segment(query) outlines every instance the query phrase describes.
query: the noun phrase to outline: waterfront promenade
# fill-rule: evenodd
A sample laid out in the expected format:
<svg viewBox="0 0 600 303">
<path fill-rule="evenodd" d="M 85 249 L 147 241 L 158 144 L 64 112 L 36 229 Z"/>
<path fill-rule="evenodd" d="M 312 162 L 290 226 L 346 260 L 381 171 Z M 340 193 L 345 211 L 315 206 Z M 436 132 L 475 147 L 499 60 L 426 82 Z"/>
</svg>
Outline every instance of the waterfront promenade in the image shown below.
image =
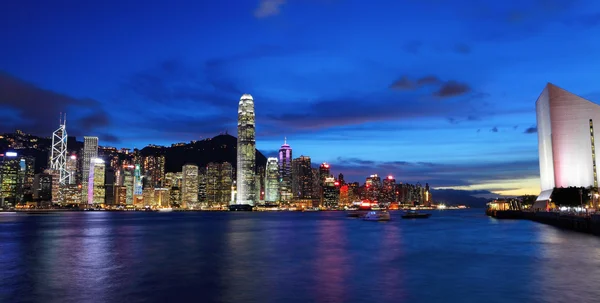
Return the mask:
<svg viewBox="0 0 600 303">
<path fill-rule="evenodd" d="M 487 214 L 498 219 L 518 219 L 529 220 L 554 226 L 559 228 L 592 234 L 600 236 L 600 214 L 578 214 L 555 212 L 541 212 L 519 211 L 498 211 Z"/>
</svg>

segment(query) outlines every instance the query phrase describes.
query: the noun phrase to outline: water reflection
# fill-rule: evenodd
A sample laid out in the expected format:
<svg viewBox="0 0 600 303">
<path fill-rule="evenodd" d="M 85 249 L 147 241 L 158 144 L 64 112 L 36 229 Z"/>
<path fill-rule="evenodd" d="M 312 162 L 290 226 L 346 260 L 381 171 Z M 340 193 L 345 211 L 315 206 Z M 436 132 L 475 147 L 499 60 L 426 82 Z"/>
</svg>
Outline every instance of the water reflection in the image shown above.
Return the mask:
<svg viewBox="0 0 600 303">
<path fill-rule="evenodd" d="M 600 238 L 565 231 L 528 221 L 491 221 L 474 210 L 437 213 L 428 220 L 418 221 L 397 220 L 387 223 L 367 222 L 347 218 L 337 212 L 309 213 L 72 213 L 48 216 L 17 215 L 0 221 L 0 302 L 248 302 L 454 302 L 595 302 L 600 294 L 595 285 L 600 278 Z"/>
</svg>

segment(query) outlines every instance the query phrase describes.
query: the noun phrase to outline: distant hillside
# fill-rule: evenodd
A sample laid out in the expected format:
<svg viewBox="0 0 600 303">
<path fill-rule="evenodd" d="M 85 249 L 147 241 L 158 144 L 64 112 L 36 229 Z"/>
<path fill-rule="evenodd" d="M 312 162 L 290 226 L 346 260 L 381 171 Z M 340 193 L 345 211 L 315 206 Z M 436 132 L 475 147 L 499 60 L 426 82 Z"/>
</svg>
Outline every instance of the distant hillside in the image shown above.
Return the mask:
<svg viewBox="0 0 600 303">
<path fill-rule="evenodd" d="M 480 192 L 473 192 L 464 190 L 442 189 L 434 189 L 431 191 L 434 202 L 437 202 L 452 205 L 456 205 L 460 204 L 469 206 L 473 208 L 485 208 L 487 203 L 489 199 L 478 197 L 472 196 Z"/>
<path fill-rule="evenodd" d="M 219 135 L 213 138 L 189 143 L 185 145 L 162 148 L 149 146 L 144 148 L 140 151 L 142 155 L 156 155 L 161 154 L 165 155 L 166 160 L 165 169 L 168 172 L 176 172 L 181 171 L 182 166 L 189 163 L 193 163 L 201 167 L 205 166 L 211 162 L 230 162 L 235 168 L 237 165 L 237 137 L 226 134 L 224 135 Z M 262 167 L 266 166 L 267 159 L 260 151 L 256 150 L 256 163 L 257 167 Z"/>
</svg>

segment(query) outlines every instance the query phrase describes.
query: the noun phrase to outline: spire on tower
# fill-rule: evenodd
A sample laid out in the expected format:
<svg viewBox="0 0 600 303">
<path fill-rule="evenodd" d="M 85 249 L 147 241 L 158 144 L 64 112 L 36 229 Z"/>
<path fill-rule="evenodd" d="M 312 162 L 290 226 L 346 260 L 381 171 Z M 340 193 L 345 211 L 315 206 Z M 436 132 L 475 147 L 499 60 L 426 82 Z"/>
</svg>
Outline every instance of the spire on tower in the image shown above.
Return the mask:
<svg viewBox="0 0 600 303">
<path fill-rule="evenodd" d="M 287 144 L 287 137 L 284 137 L 284 145 Z"/>
</svg>

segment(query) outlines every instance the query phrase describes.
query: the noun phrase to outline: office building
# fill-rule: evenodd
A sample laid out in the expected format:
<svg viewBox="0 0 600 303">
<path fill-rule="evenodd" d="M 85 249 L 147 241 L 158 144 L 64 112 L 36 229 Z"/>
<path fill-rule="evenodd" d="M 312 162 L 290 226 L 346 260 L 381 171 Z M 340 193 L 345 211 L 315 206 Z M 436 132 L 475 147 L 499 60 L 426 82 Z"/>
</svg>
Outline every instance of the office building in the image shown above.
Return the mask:
<svg viewBox="0 0 600 303">
<path fill-rule="evenodd" d="M 284 203 L 292 201 L 292 148 L 287 144 L 287 140 L 284 138 L 284 142 L 279 151 L 279 156 L 278 160 L 279 170 L 279 193 L 280 191 L 279 197 L 280 201 Z"/>
<path fill-rule="evenodd" d="M 243 94 L 239 102 L 238 113 L 238 128 L 237 151 L 237 195 L 236 204 L 247 204 L 252 205 L 256 202 L 255 179 L 255 152 L 256 148 L 255 137 L 255 121 L 254 102 L 252 96 L 248 94 Z"/>
<path fill-rule="evenodd" d="M 292 161 L 292 179 L 293 199 L 313 199 L 313 177 L 311 163 L 311 158 L 307 156 L 301 156 Z"/>
<path fill-rule="evenodd" d="M 266 176 L 265 177 L 265 196 L 264 200 L 268 203 L 273 203 L 278 201 L 279 193 L 279 168 L 277 158 L 273 157 L 268 157 L 265 172 Z"/>
<path fill-rule="evenodd" d="M 98 137 L 93 137 L 85 136 L 84 141 L 83 154 L 81 168 L 82 166 L 82 203 L 86 204 L 93 202 L 87 200 L 89 196 L 88 184 L 89 180 L 90 170 L 92 159 L 98 158 Z"/>
<path fill-rule="evenodd" d="M 198 166 L 194 164 L 187 164 L 183 166 L 182 171 L 183 177 L 182 181 L 181 200 L 181 208 L 192 208 L 197 206 L 198 200 Z"/>
</svg>

